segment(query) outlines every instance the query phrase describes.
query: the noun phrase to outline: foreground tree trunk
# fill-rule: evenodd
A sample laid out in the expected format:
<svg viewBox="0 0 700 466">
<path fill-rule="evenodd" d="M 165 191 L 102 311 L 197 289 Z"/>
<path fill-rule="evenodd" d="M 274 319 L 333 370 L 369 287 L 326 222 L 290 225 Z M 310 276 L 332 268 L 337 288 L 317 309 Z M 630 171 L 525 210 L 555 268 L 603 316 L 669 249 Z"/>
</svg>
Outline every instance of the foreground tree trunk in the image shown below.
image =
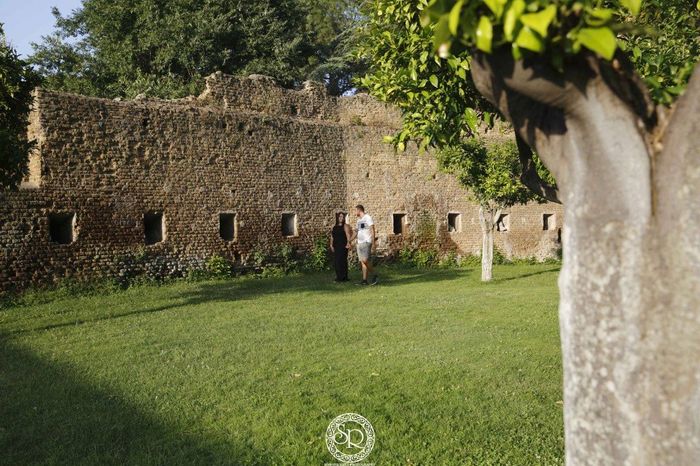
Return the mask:
<svg viewBox="0 0 700 466">
<path fill-rule="evenodd" d="M 501 211 L 495 207 L 486 205 L 480 205 L 479 212 L 479 219 L 482 232 L 482 247 L 481 254 L 482 276 L 482 281 L 489 281 L 492 279 L 493 259 L 493 242 L 494 234 Z"/>
<path fill-rule="evenodd" d="M 652 106 L 645 89 L 621 56 L 609 64 L 589 56 L 560 76 L 543 63 L 514 62 L 508 51 L 475 57 L 472 72 L 477 87 L 513 124 L 519 135 L 535 150 L 555 176 L 564 208 L 563 242 L 564 254 L 560 278 L 560 323 L 564 372 L 564 409 L 567 465 L 692 465 L 700 460 L 700 215 L 700 66 L 696 70 L 688 88 L 671 113 Z"/>
</svg>

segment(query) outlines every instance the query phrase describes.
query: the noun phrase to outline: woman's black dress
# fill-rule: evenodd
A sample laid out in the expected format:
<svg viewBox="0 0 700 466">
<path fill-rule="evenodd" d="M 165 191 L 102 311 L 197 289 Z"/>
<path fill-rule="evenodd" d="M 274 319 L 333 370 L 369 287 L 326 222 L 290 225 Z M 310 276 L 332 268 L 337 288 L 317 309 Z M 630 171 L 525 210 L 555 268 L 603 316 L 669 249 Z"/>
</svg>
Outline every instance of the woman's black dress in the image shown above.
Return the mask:
<svg viewBox="0 0 700 466">
<path fill-rule="evenodd" d="M 340 281 L 344 281 L 348 280 L 348 259 L 347 238 L 344 225 L 334 225 L 332 232 L 332 238 L 334 250 L 334 266 L 336 274 L 336 280 Z"/>
</svg>

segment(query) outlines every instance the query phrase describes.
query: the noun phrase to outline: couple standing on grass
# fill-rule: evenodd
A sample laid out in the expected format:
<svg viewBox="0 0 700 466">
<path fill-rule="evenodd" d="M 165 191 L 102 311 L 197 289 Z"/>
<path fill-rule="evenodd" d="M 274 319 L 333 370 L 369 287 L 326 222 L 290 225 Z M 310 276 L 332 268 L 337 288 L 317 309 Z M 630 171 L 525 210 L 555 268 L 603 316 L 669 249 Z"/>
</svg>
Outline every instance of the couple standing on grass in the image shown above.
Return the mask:
<svg viewBox="0 0 700 466">
<path fill-rule="evenodd" d="M 348 251 L 353 241 L 357 238 L 357 253 L 362 269 L 362 280 L 359 285 L 377 284 L 378 278 L 374 271 L 370 260 L 371 254 L 376 244 L 375 226 L 371 216 L 366 213 L 362 205 L 355 206 L 355 212 L 358 219 L 355 233 L 345 221 L 345 213 L 339 212 L 336 216 L 336 223 L 333 228 L 329 247 L 334 254 L 334 263 L 336 275 L 336 282 L 348 281 Z M 372 281 L 368 284 L 368 277 L 372 273 Z"/>
</svg>

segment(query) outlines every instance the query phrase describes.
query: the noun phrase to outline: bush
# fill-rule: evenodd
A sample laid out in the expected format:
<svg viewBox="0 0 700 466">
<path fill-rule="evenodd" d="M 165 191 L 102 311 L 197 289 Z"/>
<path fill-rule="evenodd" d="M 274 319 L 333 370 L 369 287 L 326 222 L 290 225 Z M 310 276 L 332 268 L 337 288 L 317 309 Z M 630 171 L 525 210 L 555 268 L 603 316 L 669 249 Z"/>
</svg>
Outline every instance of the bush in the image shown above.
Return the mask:
<svg viewBox="0 0 700 466">
<path fill-rule="evenodd" d="M 438 262 L 438 252 L 433 249 L 419 249 L 414 252 L 413 261 L 417 268 L 430 268 L 435 266 Z"/>
<path fill-rule="evenodd" d="M 230 277 L 232 274 L 232 264 L 226 259 L 220 256 L 221 255 L 213 254 L 207 261 L 205 265 L 205 269 L 209 277 L 214 278 L 221 278 Z"/>
<path fill-rule="evenodd" d="M 469 254 L 469 255 L 462 257 L 459 263 L 461 267 L 480 267 L 481 265 L 481 257 L 477 255 L 473 254 Z"/>
<path fill-rule="evenodd" d="M 439 254 L 437 250 L 432 248 L 406 248 L 399 250 L 398 261 L 401 265 L 420 268 L 430 268 L 439 264 Z"/>
<path fill-rule="evenodd" d="M 321 236 L 314 241 L 312 250 L 304 265 L 305 269 L 313 271 L 320 271 L 329 269 L 330 265 L 330 260 L 328 250 L 328 238 Z"/>
<path fill-rule="evenodd" d="M 268 265 L 263 268 L 257 276 L 259 278 L 281 277 L 286 275 L 290 273 L 283 268 L 279 266 L 273 265 Z"/>
<path fill-rule="evenodd" d="M 285 273 L 289 273 L 297 270 L 299 264 L 295 257 L 294 249 L 291 245 L 287 244 L 283 244 L 279 249 L 277 256 L 279 261 L 279 266 Z"/>
<path fill-rule="evenodd" d="M 493 264 L 496 265 L 502 265 L 511 263 L 512 262 L 508 259 L 506 257 L 503 253 L 498 247 L 494 246 L 493 251 Z"/>
<path fill-rule="evenodd" d="M 455 268 L 459 266 L 459 264 L 456 253 L 451 251 L 443 255 L 440 259 L 438 265 L 441 268 L 449 269 L 451 268 Z"/>
<path fill-rule="evenodd" d="M 410 266 L 414 266 L 413 257 L 414 252 L 412 248 L 405 247 L 400 250 L 397 258 L 397 262 L 402 265 Z"/>
</svg>

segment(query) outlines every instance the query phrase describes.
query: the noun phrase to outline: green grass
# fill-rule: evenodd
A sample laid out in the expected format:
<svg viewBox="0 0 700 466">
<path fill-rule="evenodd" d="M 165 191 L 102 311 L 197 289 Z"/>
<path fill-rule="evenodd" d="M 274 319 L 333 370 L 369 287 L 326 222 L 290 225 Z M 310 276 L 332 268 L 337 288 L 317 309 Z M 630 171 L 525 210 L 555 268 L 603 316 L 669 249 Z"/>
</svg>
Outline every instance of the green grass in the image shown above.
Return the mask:
<svg viewBox="0 0 700 466">
<path fill-rule="evenodd" d="M 368 288 L 330 283 L 328 274 L 146 286 L 99 296 L 70 297 L 0 309 L 0 464 L 203 464 L 321 464 L 335 461 L 325 449 L 325 427 L 337 414 L 359 412 L 373 423 L 378 441 L 366 461 L 380 465 L 409 464 L 509 464 L 516 465 L 561 464 L 563 455 L 561 372 L 557 317 L 556 265 L 496 266 L 494 283 L 480 284 L 478 270 L 384 270 L 382 285 Z"/>
</svg>

